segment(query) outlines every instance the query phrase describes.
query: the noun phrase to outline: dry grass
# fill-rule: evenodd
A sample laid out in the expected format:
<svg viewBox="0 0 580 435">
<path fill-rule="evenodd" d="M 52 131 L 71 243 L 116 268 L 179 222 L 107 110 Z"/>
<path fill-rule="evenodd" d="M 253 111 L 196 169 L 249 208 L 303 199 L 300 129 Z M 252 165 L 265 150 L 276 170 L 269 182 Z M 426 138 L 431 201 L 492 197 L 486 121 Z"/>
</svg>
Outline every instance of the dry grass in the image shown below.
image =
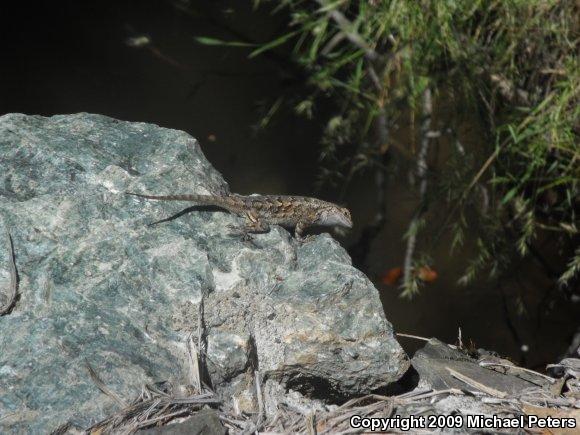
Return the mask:
<svg viewBox="0 0 580 435">
<path fill-rule="evenodd" d="M 259 409 L 255 414 L 235 413 L 232 405 L 221 402 L 213 392 L 209 391 L 185 397 L 178 397 L 150 387 L 145 387 L 139 398 L 120 411 L 88 429 L 89 434 L 123 433 L 130 434 L 142 428 L 165 425 L 173 420 L 194 415 L 206 406 L 216 409 L 220 419 L 230 433 L 286 433 L 322 434 L 341 433 L 362 433 L 362 429 L 353 429 L 350 424 L 351 416 L 372 417 L 390 417 L 396 415 L 425 415 L 437 412 L 437 403 L 451 396 L 462 397 L 473 402 L 479 402 L 488 409 L 492 409 L 494 414 L 502 416 L 513 416 L 526 415 L 533 410 L 536 415 L 550 411 L 580 419 L 580 401 L 572 395 L 568 397 L 553 389 L 538 387 L 527 389 L 517 395 L 500 394 L 496 391 L 462 374 L 453 372 L 466 385 L 464 389 L 428 390 L 416 390 L 396 396 L 385 396 L 373 394 L 352 399 L 337 407 L 330 407 L 326 412 L 314 411 L 305 411 L 282 402 L 274 415 L 265 416 L 261 387 L 260 373 L 256 372 L 255 383 Z M 464 414 L 464 409 L 456 409 L 457 414 Z M 389 433 L 403 433 L 398 428 Z"/>
<path fill-rule="evenodd" d="M 510 416 L 526 415 L 531 408 L 535 410 L 539 408 L 580 418 L 580 403 L 577 399 L 555 396 L 540 388 L 530 389 L 517 396 L 494 397 L 473 387 L 468 390 L 452 389 L 436 391 L 429 390 L 415 391 L 397 396 L 370 395 L 353 399 L 333 410 L 325 412 L 305 412 L 286 404 L 281 404 L 275 414 L 266 418 L 260 413 L 254 415 L 244 414 L 236 415 L 220 410 L 222 404 L 210 393 L 180 399 L 156 393 L 144 395 L 124 409 L 90 428 L 88 432 L 92 434 L 119 433 L 133 433 L 142 428 L 163 425 L 175 419 L 190 416 L 207 406 L 217 409 L 221 421 L 231 433 L 293 433 L 316 434 L 347 433 L 359 433 L 363 431 L 351 428 L 350 421 L 351 416 L 372 417 L 388 417 L 396 415 L 416 415 L 436 413 L 437 402 L 450 396 L 469 396 L 475 398 L 488 407 L 492 407 L 495 415 Z M 399 433 L 397 429 L 390 433 Z M 463 411 L 458 409 L 459 415 Z"/>
<path fill-rule="evenodd" d="M 363 429 L 353 429 L 349 423 L 352 416 L 384 418 L 399 415 L 413 415 L 440 414 L 436 406 L 439 402 L 453 396 L 463 399 L 473 407 L 479 403 L 494 414 L 504 416 L 515 416 L 524 415 L 534 410 L 535 415 L 550 411 L 580 419 L 580 401 L 577 393 L 568 396 L 562 393 L 565 383 L 565 378 L 558 380 L 532 371 L 526 370 L 548 380 L 547 387 L 535 387 L 527 389 L 515 396 L 501 392 L 474 380 L 463 374 L 448 368 L 454 377 L 466 385 L 463 389 L 427 390 L 418 389 L 396 396 L 385 396 L 373 394 L 352 399 L 339 406 L 329 406 L 326 411 L 302 410 L 282 401 L 273 415 L 266 415 L 262 387 L 262 378 L 258 369 L 254 373 L 254 383 L 258 409 L 255 413 L 239 412 L 235 404 L 223 401 L 209 388 L 201 375 L 207 372 L 205 362 L 205 327 L 203 319 L 203 297 L 199 307 L 197 335 L 195 341 L 192 333 L 186 340 L 189 369 L 188 384 L 174 387 L 166 383 L 160 387 L 144 386 L 138 398 L 113 415 L 87 429 L 88 434 L 131 434 L 143 428 L 160 426 L 187 418 L 208 407 L 216 410 L 223 425 L 232 433 L 250 434 L 255 433 L 302 433 L 306 434 L 361 433 Z M 103 393 L 111 397 L 121 405 L 124 401 L 110 390 L 87 363 L 89 375 Z M 466 407 L 459 406 L 455 414 L 464 414 Z M 394 429 L 389 433 L 404 433 L 398 429 Z M 423 433 L 417 429 L 413 433 Z"/>
</svg>

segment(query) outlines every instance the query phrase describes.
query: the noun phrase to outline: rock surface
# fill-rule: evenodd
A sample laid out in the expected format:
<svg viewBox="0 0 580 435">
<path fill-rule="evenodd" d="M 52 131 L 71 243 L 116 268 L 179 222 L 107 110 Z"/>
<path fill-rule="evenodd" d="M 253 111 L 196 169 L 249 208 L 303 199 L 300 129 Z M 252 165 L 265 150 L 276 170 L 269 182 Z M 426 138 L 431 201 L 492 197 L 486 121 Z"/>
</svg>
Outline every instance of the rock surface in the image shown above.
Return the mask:
<svg viewBox="0 0 580 435">
<path fill-rule="evenodd" d="M 375 423 L 375 430 L 380 433 L 413 433 L 471 434 L 494 433 L 518 434 L 538 432 L 565 434 L 577 434 L 580 426 L 580 402 L 577 389 L 580 364 L 580 360 L 568 358 L 548 367 L 552 377 L 517 366 L 489 351 L 459 348 L 432 338 L 416 353 L 411 362 L 418 373 L 409 372 L 405 379 L 419 377 L 419 381 L 415 388 L 397 395 L 374 395 L 353 399 L 339 407 L 330 407 L 316 410 L 315 418 L 309 419 L 314 410 L 287 408 L 280 418 L 272 418 L 263 424 L 261 433 L 315 433 L 314 426 L 318 433 L 352 433 L 356 430 L 367 434 L 371 424 Z M 361 417 L 369 417 L 375 420 L 365 422 Z"/>
<path fill-rule="evenodd" d="M 376 289 L 362 273 L 352 267 L 346 251 L 326 233 L 300 245 L 279 226 L 247 243 L 228 233 L 228 225 L 240 225 L 240 218 L 219 212 L 196 211 L 151 228 L 147 224 L 179 212 L 189 204 L 149 201 L 124 195 L 125 191 L 155 193 L 217 193 L 228 188 L 221 176 L 205 159 L 197 142 L 189 134 L 148 124 L 123 122 L 97 115 L 81 114 L 47 118 L 14 114 L 0 117 L 0 232 L 11 231 L 20 281 L 19 298 L 11 313 L 0 318 L 0 432 L 48 433 L 65 423 L 82 430 L 118 409 L 120 405 L 98 389 L 89 374 L 89 365 L 113 393 L 129 402 L 146 383 L 169 381 L 178 385 L 187 383 L 189 372 L 186 339 L 198 329 L 200 311 L 207 335 L 207 364 L 212 387 L 226 397 L 233 395 L 240 410 L 256 408 L 252 372 L 258 369 L 264 383 L 266 410 L 272 411 L 286 390 L 296 397 L 332 398 L 364 393 L 392 384 L 404 374 L 410 363 L 394 337 L 391 325 L 385 320 Z M 7 248 L 0 247 L 0 290 L 10 284 Z"/>
<path fill-rule="evenodd" d="M 190 418 L 182 422 L 160 427 L 138 431 L 138 435 L 226 435 L 227 431 L 220 421 L 218 413 L 213 410 L 204 410 L 197 413 Z"/>
<path fill-rule="evenodd" d="M 546 381 L 541 377 L 520 370 L 508 361 L 491 355 L 476 359 L 472 358 L 455 348 L 436 339 L 432 338 L 424 347 L 416 352 L 412 359 L 412 365 L 419 375 L 419 388 L 425 388 L 437 390 L 444 390 L 452 388 L 464 389 L 470 386 L 456 377 L 463 375 L 476 382 L 498 392 L 511 395 L 520 393 L 528 388 L 547 385 Z"/>
</svg>

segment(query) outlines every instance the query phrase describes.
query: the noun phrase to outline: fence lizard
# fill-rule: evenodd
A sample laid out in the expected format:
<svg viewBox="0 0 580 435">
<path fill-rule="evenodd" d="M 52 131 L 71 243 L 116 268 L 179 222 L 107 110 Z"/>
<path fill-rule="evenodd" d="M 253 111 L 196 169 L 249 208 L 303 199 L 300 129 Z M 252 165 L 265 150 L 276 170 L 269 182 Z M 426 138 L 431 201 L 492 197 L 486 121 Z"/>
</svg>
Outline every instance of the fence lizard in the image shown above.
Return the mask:
<svg viewBox="0 0 580 435">
<path fill-rule="evenodd" d="M 349 210 L 332 203 L 309 197 L 273 195 L 251 195 L 247 196 L 235 194 L 213 195 L 199 195 L 195 194 L 156 196 L 126 192 L 127 194 L 147 199 L 170 201 L 185 201 L 194 203 L 201 206 L 214 206 L 245 218 L 246 224 L 243 229 L 245 235 L 252 233 L 262 233 L 270 231 L 270 225 L 279 225 L 295 229 L 295 238 L 300 241 L 304 240 L 302 235 L 304 230 L 312 226 L 340 226 L 352 229 L 352 220 Z"/>
</svg>

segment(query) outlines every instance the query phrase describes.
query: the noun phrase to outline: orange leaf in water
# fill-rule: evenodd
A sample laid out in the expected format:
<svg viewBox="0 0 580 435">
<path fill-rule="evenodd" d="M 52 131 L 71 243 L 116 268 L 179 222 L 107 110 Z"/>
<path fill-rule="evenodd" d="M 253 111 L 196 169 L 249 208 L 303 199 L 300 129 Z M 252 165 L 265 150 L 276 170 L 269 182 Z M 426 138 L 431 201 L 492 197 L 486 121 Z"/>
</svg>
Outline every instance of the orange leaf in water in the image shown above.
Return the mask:
<svg viewBox="0 0 580 435">
<path fill-rule="evenodd" d="M 429 282 L 427 283 L 434 282 L 438 277 L 438 273 L 434 270 L 429 267 L 430 266 L 423 266 L 418 269 L 418 270 L 417 274 L 418 278 L 425 282 Z"/>
<path fill-rule="evenodd" d="M 390 269 L 382 275 L 380 279 L 383 284 L 390 285 L 390 286 L 395 285 L 400 278 L 402 274 L 402 269 L 401 267 L 398 267 Z"/>
</svg>

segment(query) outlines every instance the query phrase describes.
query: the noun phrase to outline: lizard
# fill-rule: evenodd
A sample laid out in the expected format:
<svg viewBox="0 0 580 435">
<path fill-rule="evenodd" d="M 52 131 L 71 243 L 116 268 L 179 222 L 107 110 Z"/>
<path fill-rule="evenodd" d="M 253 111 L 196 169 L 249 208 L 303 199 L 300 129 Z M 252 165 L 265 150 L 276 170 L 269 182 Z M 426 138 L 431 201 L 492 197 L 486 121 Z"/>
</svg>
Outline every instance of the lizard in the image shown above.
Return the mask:
<svg viewBox="0 0 580 435">
<path fill-rule="evenodd" d="M 179 201 L 192 202 L 200 206 L 214 206 L 247 219 L 242 231 L 246 238 L 250 233 L 267 233 L 270 229 L 270 225 L 279 225 L 290 228 L 294 228 L 295 238 L 299 241 L 304 241 L 303 232 L 308 228 L 314 226 L 337 226 L 352 228 L 353 223 L 349 210 L 332 203 L 309 197 L 299 196 L 271 195 L 243 195 L 228 193 L 221 195 L 210 195 L 190 194 L 158 196 L 127 192 L 127 194 L 147 199 L 166 201 Z"/>
</svg>

